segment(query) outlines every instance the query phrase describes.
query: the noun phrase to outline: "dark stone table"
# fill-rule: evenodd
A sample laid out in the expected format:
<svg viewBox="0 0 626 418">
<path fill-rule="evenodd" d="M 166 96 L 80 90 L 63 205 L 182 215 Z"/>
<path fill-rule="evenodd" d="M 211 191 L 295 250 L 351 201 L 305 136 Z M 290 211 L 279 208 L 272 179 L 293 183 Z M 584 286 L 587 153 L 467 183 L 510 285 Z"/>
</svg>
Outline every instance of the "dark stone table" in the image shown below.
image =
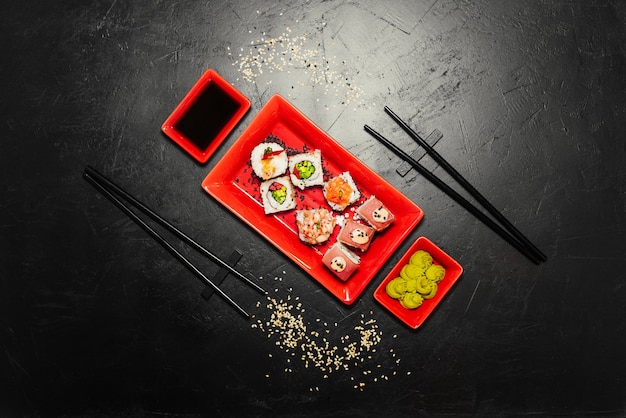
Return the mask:
<svg viewBox="0 0 626 418">
<path fill-rule="evenodd" d="M 0 416 L 290 416 L 341 417 L 497 415 L 626 414 L 626 127 L 626 5 L 617 1 L 352 1 L 262 2 L 232 1 L 40 1 L 4 2 L 0 9 L 3 92 L 0 194 Z M 274 94 L 283 95 L 330 135 L 424 210 L 425 216 L 352 305 L 344 305 L 282 253 L 202 190 L 200 183 Z M 259 279 L 275 304 L 229 275 L 220 286 L 255 317 L 247 321 L 217 296 L 202 298 L 203 284 L 81 177 L 87 164 L 101 171 L 223 258 L 240 250 L 239 269 Z M 537 266 L 418 174 L 397 175 L 399 160 L 362 129 L 368 123 L 406 149 L 415 146 L 382 110 L 388 104 L 424 136 L 437 129 L 444 135 L 435 147 L 549 257 Z M 206 164 L 199 164 L 160 131 L 161 125 L 206 69 L 214 68 L 252 101 L 252 108 Z M 419 235 L 430 239 L 464 266 L 464 274 L 422 326 L 414 330 L 401 323 L 373 298 L 374 289 Z M 280 308 L 289 313 L 297 342 L 291 349 L 270 318 Z M 182 251 L 212 277 L 219 268 L 184 247 Z M 428 156 L 421 163 L 447 181 L 452 181 Z"/>
</svg>

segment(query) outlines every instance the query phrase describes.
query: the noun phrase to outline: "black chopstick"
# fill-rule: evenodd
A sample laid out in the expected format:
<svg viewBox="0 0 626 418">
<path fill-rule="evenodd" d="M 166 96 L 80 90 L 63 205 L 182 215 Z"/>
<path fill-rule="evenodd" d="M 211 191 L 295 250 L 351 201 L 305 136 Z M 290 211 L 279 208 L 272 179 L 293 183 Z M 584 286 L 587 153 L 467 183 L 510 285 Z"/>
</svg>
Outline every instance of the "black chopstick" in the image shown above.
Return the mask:
<svg viewBox="0 0 626 418">
<path fill-rule="evenodd" d="M 394 112 L 387 106 L 383 108 L 391 118 L 425 150 L 427 154 L 449 174 L 499 222 L 517 239 L 529 248 L 536 256 L 540 261 L 547 261 L 547 256 L 543 253 L 505 217 L 472 185 L 432 147 L 416 132 Z"/>
<path fill-rule="evenodd" d="M 176 258 L 194 273 L 242 314 L 249 319 L 250 315 L 209 279 L 183 255 L 171 245 L 168 241 L 130 209 L 130 207 L 120 200 L 116 193 L 121 197 L 127 200 L 160 224 L 165 227 L 187 243 L 206 255 L 218 264 L 262 293 L 267 293 L 263 289 L 199 244 L 125 191 L 103 175 L 99 173 L 91 167 L 86 167 L 83 177 L 121 210 L 130 218 L 141 227 Z"/>
<path fill-rule="evenodd" d="M 84 171 L 96 178 L 107 187 L 120 195 L 161 225 L 177 236 L 186 243 L 194 248 L 206 256 L 212 261 L 219 265 L 263 294 L 268 293 L 249 278 L 242 274 L 227 263 L 176 227 L 131 195 L 118 185 L 108 178 L 90 166 L 87 166 Z"/>
<path fill-rule="evenodd" d="M 380 142 L 386 146 L 397 155 L 408 163 L 437 187 L 449 196 L 473 215 L 519 251 L 535 264 L 540 264 L 540 259 L 530 249 L 519 241 L 512 235 L 468 201 L 462 196 L 440 179 L 416 161 L 406 153 L 383 136 L 365 124 L 364 129 Z"/>
</svg>

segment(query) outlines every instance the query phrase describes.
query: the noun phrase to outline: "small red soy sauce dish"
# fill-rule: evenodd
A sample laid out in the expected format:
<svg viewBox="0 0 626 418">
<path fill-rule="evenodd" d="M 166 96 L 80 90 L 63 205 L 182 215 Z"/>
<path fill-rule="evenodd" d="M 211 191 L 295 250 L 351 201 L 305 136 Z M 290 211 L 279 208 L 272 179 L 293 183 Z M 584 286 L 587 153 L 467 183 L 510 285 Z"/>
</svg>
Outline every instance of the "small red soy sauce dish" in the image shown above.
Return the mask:
<svg viewBox="0 0 626 418">
<path fill-rule="evenodd" d="M 251 105 L 250 100 L 229 83 L 214 70 L 208 69 L 199 79 L 162 125 L 162 131 L 199 162 L 204 164 L 226 138 L 249 109 Z"/>
</svg>

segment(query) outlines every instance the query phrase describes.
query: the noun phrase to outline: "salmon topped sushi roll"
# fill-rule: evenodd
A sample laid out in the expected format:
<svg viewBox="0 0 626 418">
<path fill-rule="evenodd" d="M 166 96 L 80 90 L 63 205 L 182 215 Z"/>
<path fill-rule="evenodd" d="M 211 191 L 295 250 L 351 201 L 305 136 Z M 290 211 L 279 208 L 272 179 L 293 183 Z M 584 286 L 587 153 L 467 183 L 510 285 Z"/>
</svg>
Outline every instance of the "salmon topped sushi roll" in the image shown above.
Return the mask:
<svg viewBox="0 0 626 418">
<path fill-rule="evenodd" d="M 357 214 L 377 231 L 382 231 L 395 221 L 395 216 L 384 204 L 381 200 L 372 195 L 369 199 L 364 202 L 357 210 Z"/>
<path fill-rule="evenodd" d="M 252 151 L 250 159 L 253 170 L 256 175 L 263 180 L 267 180 L 273 178 L 283 175 L 286 171 L 288 167 L 288 158 L 286 150 L 282 146 L 277 143 L 271 142 L 263 142 L 255 147 Z"/>
<path fill-rule="evenodd" d="M 343 281 L 348 280 L 353 273 L 357 270 L 360 264 L 360 257 L 339 243 L 335 243 L 327 250 L 322 259 L 323 264 L 338 278 Z"/>
<path fill-rule="evenodd" d="M 338 236 L 337 235 L 337 240 L 353 249 L 363 252 L 369 248 L 375 233 L 375 229 L 371 227 L 350 219 L 347 219 Z"/>
<path fill-rule="evenodd" d="M 325 184 L 323 190 L 325 198 L 333 210 L 338 211 L 343 211 L 350 205 L 356 202 L 360 197 L 360 193 L 356 185 L 349 172 L 345 171 L 338 176 L 331 179 Z"/>
<path fill-rule="evenodd" d="M 263 202 L 263 206 L 265 214 L 270 214 L 289 210 L 296 208 L 296 201 L 293 186 L 289 180 L 288 176 L 284 176 L 280 177 L 274 178 L 261 183 L 261 194 Z"/>
</svg>

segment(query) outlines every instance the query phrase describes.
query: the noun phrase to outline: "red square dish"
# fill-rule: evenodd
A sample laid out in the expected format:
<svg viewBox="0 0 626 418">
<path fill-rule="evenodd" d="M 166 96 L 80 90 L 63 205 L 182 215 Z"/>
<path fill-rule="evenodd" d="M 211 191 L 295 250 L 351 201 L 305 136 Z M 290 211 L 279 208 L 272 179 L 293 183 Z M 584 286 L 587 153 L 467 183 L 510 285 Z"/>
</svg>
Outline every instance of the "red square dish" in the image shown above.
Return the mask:
<svg viewBox="0 0 626 418">
<path fill-rule="evenodd" d="M 412 245 L 384 279 L 375 291 L 374 298 L 399 319 L 410 327 L 416 329 L 422 324 L 444 297 L 459 278 L 463 271 L 462 266 L 446 253 L 425 237 L 419 237 Z M 417 250 L 423 250 L 429 253 L 433 259 L 433 264 L 437 264 L 445 267 L 445 275 L 438 285 L 437 292 L 432 299 L 425 299 L 420 307 L 414 309 L 408 309 L 401 305 L 399 301 L 389 296 L 386 291 L 387 284 L 394 279 L 400 276 L 401 269 L 409 263 L 411 257 Z"/>
<path fill-rule="evenodd" d="M 251 106 L 251 101 L 211 68 L 204 73 L 162 125 L 162 131 L 200 163 L 205 163 L 234 128 Z"/>
</svg>

